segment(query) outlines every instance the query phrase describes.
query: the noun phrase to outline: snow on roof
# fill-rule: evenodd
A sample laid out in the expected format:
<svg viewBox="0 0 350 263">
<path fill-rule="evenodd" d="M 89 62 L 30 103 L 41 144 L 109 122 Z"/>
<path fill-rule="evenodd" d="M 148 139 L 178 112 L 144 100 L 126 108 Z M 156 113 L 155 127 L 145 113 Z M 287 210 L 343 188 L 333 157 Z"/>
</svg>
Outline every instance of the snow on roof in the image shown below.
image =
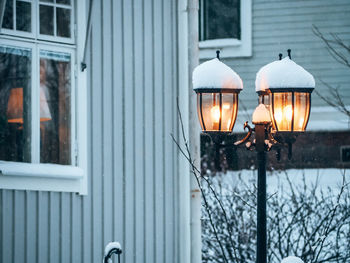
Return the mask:
<svg viewBox="0 0 350 263">
<path fill-rule="evenodd" d="M 259 104 L 256 108 L 253 114 L 252 121 L 255 124 L 260 123 L 264 123 L 271 122 L 270 115 L 268 110 L 264 104 Z"/>
<path fill-rule="evenodd" d="M 288 57 L 284 58 L 284 59 L 272 62 L 264 66 L 259 70 L 257 74 L 255 83 L 256 91 L 263 91 L 267 89 L 280 88 L 315 88 L 315 81 L 313 76 L 302 67 L 297 64 L 292 60 Z"/>
<path fill-rule="evenodd" d="M 243 84 L 241 79 L 238 74 L 225 64 L 216 58 L 205 62 L 197 66 L 194 70 L 192 76 L 193 90 L 204 88 L 209 89 L 207 88 L 232 89 L 236 89 L 243 90 Z"/>
<path fill-rule="evenodd" d="M 283 259 L 282 259 L 281 263 L 304 263 L 300 258 L 293 256 L 289 256 L 287 257 Z"/>
<path fill-rule="evenodd" d="M 109 252 L 113 249 L 121 250 L 121 246 L 119 242 L 111 242 L 107 244 L 105 248 L 104 254 L 106 255 L 104 256 L 108 255 Z"/>
</svg>

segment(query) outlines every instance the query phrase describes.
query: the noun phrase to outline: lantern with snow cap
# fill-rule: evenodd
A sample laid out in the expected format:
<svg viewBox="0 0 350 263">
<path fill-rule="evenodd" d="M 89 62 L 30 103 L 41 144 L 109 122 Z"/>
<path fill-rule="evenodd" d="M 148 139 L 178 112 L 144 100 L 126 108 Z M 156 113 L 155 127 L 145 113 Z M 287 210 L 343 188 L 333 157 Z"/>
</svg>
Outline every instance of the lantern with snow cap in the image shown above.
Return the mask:
<svg viewBox="0 0 350 263">
<path fill-rule="evenodd" d="M 196 67 L 193 72 L 192 78 L 194 91 L 197 93 L 197 107 L 198 115 L 203 132 L 232 132 L 236 120 L 238 108 L 238 94 L 243 88 L 242 79 L 232 69 L 219 60 L 219 52 L 217 52 L 217 58 L 205 62 Z"/>
<path fill-rule="evenodd" d="M 269 94 L 268 102 L 269 106 L 270 114 L 274 131 L 279 132 L 300 132 L 305 131 L 309 119 L 311 103 L 311 94 L 315 86 L 315 81 L 312 75 L 303 68 L 291 60 L 290 51 L 288 49 L 288 57 L 284 58 L 283 60 L 280 54 L 280 60 L 267 64 L 258 71 L 255 84 L 256 86 L 256 90 L 260 97 L 259 102 L 261 103 L 265 103 L 261 97 Z"/>
</svg>

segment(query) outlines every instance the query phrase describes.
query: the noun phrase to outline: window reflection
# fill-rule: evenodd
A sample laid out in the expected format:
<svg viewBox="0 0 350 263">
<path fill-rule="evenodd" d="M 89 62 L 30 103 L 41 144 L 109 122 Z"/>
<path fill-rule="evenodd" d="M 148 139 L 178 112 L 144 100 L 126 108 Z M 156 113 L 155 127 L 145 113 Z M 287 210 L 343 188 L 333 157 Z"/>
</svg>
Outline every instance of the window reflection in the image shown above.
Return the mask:
<svg viewBox="0 0 350 263">
<path fill-rule="evenodd" d="M 62 8 L 58 8 L 56 9 L 57 15 L 57 35 L 61 37 L 70 37 L 70 29 L 71 31 L 70 24 L 70 9 Z"/>
<path fill-rule="evenodd" d="M 218 1 L 204 0 L 200 0 L 199 21 L 200 29 L 199 27 L 200 39 L 201 41 L 205 40 L 218 39 L 232 38 L 241 39 L 240 29 L 240 0 L 222 0 Z"/>
<path fill-rule="evenodd" d="M 40 13 L 40 34 L 50 35 L 54 35 L 54 27 L 53 25 L 54 11 L 52 6 L 40 5 L 40 9 L 39 7 Z"/>
<path fill-rule="evenodd" d="M 9 161 L 30 162 L 31 127 L 30 114 L 31 73 L 31 51 L 29 50 L 6 46 L 0 46 L 0 159 Z"/>
<path fill-rule="evenodd" d="M 6 2 L 3 19 L 2 28 L 13 30 L 17 30 L 26 32 L 30 32 L 32 31 L 31 18 L 31 11 L 32 6 L 30 2 L 17 0 L 18 1 L 11 0 L 7 0 Z"/>
<path fill-rule="evenodd" d="M 71 102 L 71 74 L 70 55 L 62 53 L 47 51 L 40 51 L 40 137 L 40 162 L 45 163 L 71 164 L 71 127 L 70 129 L 71 120 L 70 116 Z"/>
<path fill-rule="evenodd" d="M 31 32 L 31 3 L 20 1 L 16 1 L 16 29 L 21 31 L 30 32 Z"/>
<path fill-rule="evenodd" d="M 3 28 L 10 29 L 14 29 L 13 26 L 13 13 L 14 15 L 13 6 L 13 1 L 11 1 L 7 0 L 6 3 L 5 7 L 3 20 L 2 25 Z"/>
</svg>

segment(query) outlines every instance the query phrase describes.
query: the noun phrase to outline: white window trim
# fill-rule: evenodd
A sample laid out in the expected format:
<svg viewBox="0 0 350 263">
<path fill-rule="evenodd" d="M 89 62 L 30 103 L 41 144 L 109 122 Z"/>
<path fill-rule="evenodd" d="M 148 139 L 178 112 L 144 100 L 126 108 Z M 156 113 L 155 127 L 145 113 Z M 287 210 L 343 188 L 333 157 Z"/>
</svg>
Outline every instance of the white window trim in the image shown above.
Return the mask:
<svg viewBox="0 0 350 263">
<path fill-rule="evenodd" d="M 87 76 L 86 72 L 80 72 L 78 65 L 83 59 L 83 53 L 86 30 L 86 5 L 85 1 L 76 0 L 77 8 L 73 11 L 79 10 L 79 15 L 75 14 L 76 20 L 76 46 L 75 57 L 71 57 L 72 77 L 72 106 L 72 124 L 72 153 L 74 156 L 76 166 L 53 164 L 41 164 L 36 160 L 32 163 L 27 163 L 0 161 L 0 189 L 7 189 L 32 190 L 46 191 L 75 192 L 83 195 L 87 195 L 87 178 L 88 174 L 87 167 Z M 30 39 L 22 39 L 15 45 L 25 47 L 33 47 Z M 10 43 L 19 38 L 8 36 L 1 34 L 2 44 L 7 38 Z M 47 47 L 50 51 L 50 43 L 42 42 L 39 48 L 44 49 Z M 32 67 L 37 67 L 38 59 L 32 58 Z M 73 54 L 67 50 L 73 46 L 67 45 L 61 51 Z M 32 87 L 34 87 L 35 79 L 40 76 L 32 76 Z M 37 104 L 39 98 L 35 98 L 32 102 Z M 58 52 L 59 48 L 55 47 Z M 37 137 L 39 136 L 31 135 Z"/>
<path fill-rule="evenodd" d="M 70 33 L 72 37 L 71 38 L 67 38 L 56 36 L 52 36 L 48 35 L 40 34 L 40 23 L 36 23 L 36 29 L 35 29 L 38 33 L 38 39 L 40 39 L 50 41 L 60 42 L 65 43 L 74 44 L 74 40 L 75 34 L 74 30 L 75 20 L 79 18 L 74 17 L 75 11 L 74 5 L 72 5 L 69 9 L 70 9 L 72 14 L 70 23 L 70 27 L 71 31 Z M 54 3 L 42 2 L 41 4 L 47 6 L 52 6 L 54 9 L 54 33 L 55 35 L 57 30 L 56 17 L 56 8 L 58 7 L 67 8 L 68 10 L 67 6 L 65 5 L 58 4 Z M 36 9 L 36 13 L 39 17 L 40 4 L 37 4 L 35 6 Z M 78 1 L 76 1 L 79 6 L 81 1 L 77 0 Z M 79 10 L 79 8 L 76 9 Z"/>
<path fill-rule="evenodd" d="M 56 8 L 65 8 L 70 9 L 72 14 L 70 24 L 70 30 L 71 38 L 67 38 L 55 36 L 40 34 L 40 22 L 36 22 L 35 19 L 39 18 L 39 10 L 40 6 L 39 2 L 40 0 L 35 1 L 30 0 L 32 1 L 28 1 L 32 6 L 31 10 L 31 14 L 32 32 L 28 32 L 12 29 L 1 28 L 0 25 L 1 34 L 5 34 L 11 36 L 18 37 L 22 37 L 26 38 L 39 40 L 50 41 L 57 43 L 61 43 L 74 44 L 75 40 L 75 28 L 76 20 L 81 19 L 74 16 L 76 11 L 75 9 L 75 5 L 69 6 L 60 4 L 45 2 L 40 3 L 46 6 L 50 6 L 54 8 L 54 34 L 56 34 L 56 26 L 57 28 L 56 19 Z M 14 28 L 16 21 L 16 16 L 15 7 L 14 7 Z M 81 5 L 85 5 L 85 3 L 79 3 L 82 1 L 76 0 L 77 4 Z M 15 1 L 14 2 L 14 6 L 15 6 Z"/>
<path fill-rule="evenodd" d="M 31 18 L 32 32 L 27 32 L 14 29 L 12 29 L 1 28 L 2 25 L 0 25 L 0 29 L 2 34 L 5 34 L 18 36 L 23 37 L 34 38 L 36 35 L 36 27 L 32 26 L 35 25 L 35 19 L 37 16 L 37 9 L 34 5 L 33 1 L 25 1 L 31 3 Z M 14 28 L 16 27 L 16 1 L 14 1 L 14 10 L 13 8 L 14 14 L 13 12 L 14 20 Z M 4 0 L 4 4 L 3 6 L 4 10 L 3 11 L 3 15 L 5 15 L 6 1 L 7 0 Z"/>
<path fill-rule="evenodd" d="M 199 55 L 200 59 L 206 59 L 215 57 L 216 53 L 214 52 L 219 49 L 221 52 L 219 56 L 223 58 L 242 57 L 248 57 L 252 56 L 252 0 L 241 0 L 240 16 L 241 18 L 241 40 L 232 38 L 233 39 L 219 39 L 200 41 L 199 44 Z"/>
</svg>

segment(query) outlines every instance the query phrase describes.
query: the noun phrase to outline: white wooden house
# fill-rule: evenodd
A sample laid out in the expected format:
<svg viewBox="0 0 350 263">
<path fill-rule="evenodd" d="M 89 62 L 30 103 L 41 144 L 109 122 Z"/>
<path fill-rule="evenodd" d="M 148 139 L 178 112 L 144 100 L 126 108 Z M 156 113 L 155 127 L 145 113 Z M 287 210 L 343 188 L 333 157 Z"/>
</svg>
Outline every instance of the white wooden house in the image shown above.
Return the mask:
<svg viewBox="0 0 350 263">
<path fill-rule="evenodd" d="M 191 178 L 188 165 L 171 139 L 171 133 L 181 142 L 181 137 L 176 105 L 178 97 L 187 133 L 195 156 L 199 154 L 199 125 L 195 118 L 195 101 L 191 88 L 191 72 L 199 57 L 203 60 L 214 56 L 217 48 L 221 49 L 224 62 L 230 65 L 243 79 L 244 89 L 240 97 L 249 110 L 254 109 L 258 100 L 254 90 L 255 74 L 260 67 L 277 58 L 278 53 L 291 48 L 296 61 L 317 77 L 346 91 L 350 78 L 347 70 L 328 55 L 324 45 L 310 30 L 313 23 L 325 32 L 338 33 L 344 40 L 349 41 L 350 31 L 350 3 L 344 0 L 328 1 L 247 0 L 235 1 L 229 6 L 239 19 L 235 21 L 238 31 L 224 40 L 199 38 L 198 32 L 211 22 L 204 15 L 206 7 L 194 0 L 163 1 L 158 0 L 1 0 L 0 65 L 0 262 L 101 262 L 105 245 L 111 241 L 119 241 L 123 248 L 122 262 L 200 262 L 200 201 L 198 192 Z M 317 121 L 344 119 L 314 95 L 310 127 L 318 129 Z M 344 92 L 344 100 L 350 105 L 350 92 Z M 340 125 L 335 129 L 348 129 L 346 122 Z M 239 121 L 234 129 L 242 129 Z M 218 19 L 215 23 L 227 23 Z"/>
</svg>

